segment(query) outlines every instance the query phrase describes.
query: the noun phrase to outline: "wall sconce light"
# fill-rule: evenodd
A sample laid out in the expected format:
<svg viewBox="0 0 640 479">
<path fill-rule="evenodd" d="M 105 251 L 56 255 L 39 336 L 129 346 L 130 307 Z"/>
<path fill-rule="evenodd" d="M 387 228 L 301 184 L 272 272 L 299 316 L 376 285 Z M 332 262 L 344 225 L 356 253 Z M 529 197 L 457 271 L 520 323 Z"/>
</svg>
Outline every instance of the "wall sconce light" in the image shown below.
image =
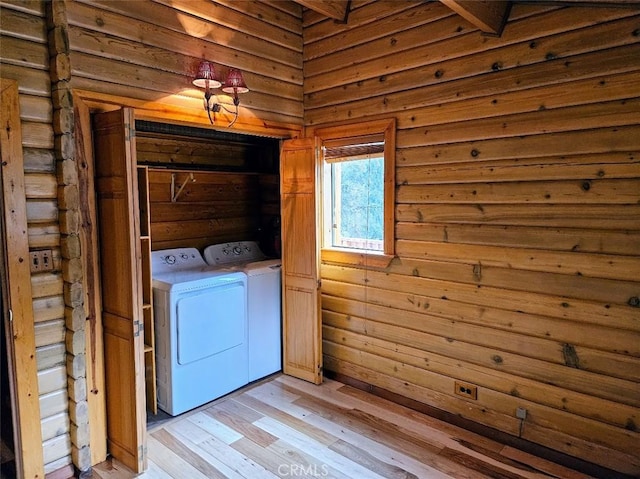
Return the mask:
<svg viewBox="0 0 640 479">
<path fill-rule="evenodd" d="M 214 63 L 203 60 L 199 64 L 196 76 L 193 81 L 194 85 L 205 90 L 204 95 L 204 107 L 207 112 L 211 124 L 214 124 L 215 114 L 223 110 L 229 113 L 234 114 L 234 118 L 228 126 L 229 128 L 237 121 L 239 109 L 238 108 L 240 102 L 239 93 L 246 93 L 249 91 L 243 78 L 241 71 L 237 69 L 230 69 L 225 81 L 221 82 L 215 71 Z M 229 109 L 224 105 L 215 102 L 211 105 L 212 90 L 222 87 L 222 91 L 233 95 L 233 102 L 235 107 L 235 111 Z M 211 112 L 213 112 L 213 119 L 211 113 Z"/>
</svg>

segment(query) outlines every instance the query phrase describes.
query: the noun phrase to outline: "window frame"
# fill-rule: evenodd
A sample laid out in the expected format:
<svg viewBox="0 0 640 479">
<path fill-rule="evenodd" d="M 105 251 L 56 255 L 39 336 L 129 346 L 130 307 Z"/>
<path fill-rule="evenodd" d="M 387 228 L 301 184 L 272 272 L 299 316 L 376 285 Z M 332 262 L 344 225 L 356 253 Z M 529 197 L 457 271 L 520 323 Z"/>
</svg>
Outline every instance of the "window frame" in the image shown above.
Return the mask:
<svg viewBox="0 0 640 479">
<path fill-rule="evenodd" d="M 320 184 L 319 188 L 320 202 L 320 219 L 319 224 L 324 225 L 325 211 L 325 191 L 331 185 L 325 185 L 325 161 L 321 150 L 325 142 L 353 139 L 355 145 L 364 137 L 383 134 L 384 140 L 384 163 L 383 252 L 378 252 L 371 250 L 358 250 L 325 245 L 324 228 L 321 234 L 320 260 L 324 262 L 380 267 L 387 267 L 395 255 L 395 167 L 396 145 L 396 118 L 392 118 L 318 128 L 313 131 L 319 149 L 317 159 Z"/>
</svg>

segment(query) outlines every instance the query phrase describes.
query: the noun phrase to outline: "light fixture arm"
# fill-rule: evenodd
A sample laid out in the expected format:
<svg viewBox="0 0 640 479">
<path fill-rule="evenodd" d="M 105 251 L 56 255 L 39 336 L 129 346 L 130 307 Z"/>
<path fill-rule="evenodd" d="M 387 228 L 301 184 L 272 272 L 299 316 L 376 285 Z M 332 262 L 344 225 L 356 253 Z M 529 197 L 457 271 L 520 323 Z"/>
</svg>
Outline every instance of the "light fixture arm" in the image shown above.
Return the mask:
<svg viewBox="0 0 640 479">
<path fill-rule="evenodd" d="M 226 112 L 234 115 L 233 120 L 226 127 L 231 127 L 237 121 L 239 113 L 239 107 L 238 109 L 239 102 L 234 101 L 235 109 L 233 110 L 229 109 L 223 104 L 216 102 L 212 104 L 210 103 L 210 99 L 212 95 L 210 94 L 208 98 L 205 93 L 205 110 L 206 110 L 211 124 L 215 124 L 215 114 L 220 112 L 224 110 Z M 212 118 L 211 112 L 213 112 L 213 116 Z"/>
<path fill-rule="evenodd" d="M 230 69 L 225 82 L 221 82 L 215 72 L 214 66 L 211 62 L 203 60 L 199 65 L 196 77 L 193 81 L 194 85 L 204 89 L 204 106 L 211 124 L 215 124 L 215 114 L 223 110 L 228 113 L 235 115 L 233 119 L 226 127 L 230 127 L 234 125 L 238 118 L 239 114 L 239 104 L 240 102 L 239 93 L 245 93 L 249 91 L 244 80 L 241 72 L 236 69 Z M 222 104 L 217 102 L 211 103 L 211 99 L 213 95 L 212 88 L 218 88 L 222 87 L 223 92 L 228 93 L 233 95 L 233 103 L 235 108 L 233 110 Z"/>
</svg>

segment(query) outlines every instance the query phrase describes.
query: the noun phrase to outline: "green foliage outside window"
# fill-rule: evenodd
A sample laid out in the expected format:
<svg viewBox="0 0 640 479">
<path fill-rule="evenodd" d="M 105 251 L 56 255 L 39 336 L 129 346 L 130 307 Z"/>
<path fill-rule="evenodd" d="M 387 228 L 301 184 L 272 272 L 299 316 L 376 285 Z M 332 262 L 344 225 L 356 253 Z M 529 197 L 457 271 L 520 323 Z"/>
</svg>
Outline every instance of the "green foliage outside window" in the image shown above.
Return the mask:
<svg viewBox="0 0 640 479">
<path fill-rule="evenodd" d="M 340 237 L 345 238 L 353 238 L 371 240 L 383 240 L 384 196 L 384 158 L 374 158 L 374 159 L 356 160 L 337 163 L 341 175 L 340 188 L 340 204 L 335 206 L 340 207 Z"/>
</svg>

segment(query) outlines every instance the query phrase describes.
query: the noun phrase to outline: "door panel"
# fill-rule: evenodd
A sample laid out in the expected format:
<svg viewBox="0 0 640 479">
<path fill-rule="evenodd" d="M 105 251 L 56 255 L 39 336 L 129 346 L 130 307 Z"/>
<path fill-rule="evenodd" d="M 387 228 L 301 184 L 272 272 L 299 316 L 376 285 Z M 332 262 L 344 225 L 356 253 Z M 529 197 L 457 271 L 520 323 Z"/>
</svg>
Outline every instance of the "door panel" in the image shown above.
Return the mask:
<svg viewBox="0 0 640 479">
<path fill-rule="evenodd" d="M 4 231 L 1 255 L 4 255 L 2 275 L 6 288 L 2 309 L 2 320 L 9 319 L 8 336 L 12 338 L 11 348 L 7 348 L 7 354 L 11 354 L 10 363 L 10 379 L 13 383 L 12 411 L 15 428 L 15 448 L 17 473 L 18 477 L 39 478 L 44 477 L 41 423 L 35 345 L 33 305 L 30 270 L 28 256 L 28 237 L 21 126 L 20 119 L 18 84 L 15 80 L 0 79 L 0 155 L 0 175 L 3 213 L 0 217 Z M 2 420 L 11 420 L 4 416 L 4 409 Z"/>
<path fill-rule="evenodd" d="M 94 115 L 95 166 L 100 237 L 101 275 L 104 336 L 107 419 L 107 437 L 109 452 L 136 473 L 146 470 L 146 425 L 144 359 L 141 252 L 137 176 L 135 150 L 135 139 L 129 133 L 133 131 L 134 121 L 132 109 L 124 109 Z"/>
<path fill-rule="evenodd" d="M 317 231 L 318 232 L 317 202 L 316 189 L 317 179 L 315 155 L 315 145 L 313 139 L 285 140 L 281 154 L 282 228 L 283 239 L 282 244 L 283 316 L 283 369 L 284 373 L 318 384 L 322 382 L 321 328 Z"/>
</svg>

